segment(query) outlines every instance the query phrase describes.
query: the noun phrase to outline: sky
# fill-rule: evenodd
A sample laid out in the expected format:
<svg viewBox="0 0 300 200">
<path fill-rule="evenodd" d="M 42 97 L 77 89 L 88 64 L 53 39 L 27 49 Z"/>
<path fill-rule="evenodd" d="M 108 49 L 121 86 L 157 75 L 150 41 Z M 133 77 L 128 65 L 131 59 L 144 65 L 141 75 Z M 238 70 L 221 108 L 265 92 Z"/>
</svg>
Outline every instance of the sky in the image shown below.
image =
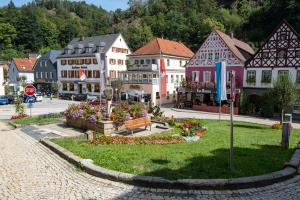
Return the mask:
<svg viewBox="0 0 300 200">
<path fill-rule="evenodd" d="M 123 10 L 127 8 L 128 6 L 127 4 L 128 0 L 86 0 L 84 1 L 90 4 L 95 4 L 96 6 L 100 6 L 105 9 L 109 11 L 111 11 L 115 10 L 119 8 L 123 9 Z M 33 0 L 13 0 L 14 4 L 17 6 L 22 6 L 22 5 L 32 1 Z M 3 6 L 7 5 L 10 1 L 11 0 L 0 0 L 0 7 Z"/>
</svg>

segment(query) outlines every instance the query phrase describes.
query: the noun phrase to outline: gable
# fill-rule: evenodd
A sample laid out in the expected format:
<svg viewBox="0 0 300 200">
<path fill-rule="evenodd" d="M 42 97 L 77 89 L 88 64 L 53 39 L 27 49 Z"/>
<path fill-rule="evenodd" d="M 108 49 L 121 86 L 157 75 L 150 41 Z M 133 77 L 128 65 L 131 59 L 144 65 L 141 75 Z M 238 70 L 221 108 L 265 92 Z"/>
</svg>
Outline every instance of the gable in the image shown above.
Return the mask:
<svg viewBox="0 0 300 200">
<path fill-rule="evenodd" d="M 246 67 L 272 67 L 270 68 L 279 67 L 300 67 L 300 38 L 298 33 L 284 20 L 273 32 L 262 46 L 252 58 L 247 62 Z"/>
<path fill-rule="evenodd" d="M 225 61 L 228 67 L 229 66 L 243 66 L 243 64 L 235 55 L 224 41 L 216 31 L 213 31 L 202 45 L 195 55 L 190 61 L 187 66 L 188 67 L 214 67 L 216 62 Z"/>
</svg>

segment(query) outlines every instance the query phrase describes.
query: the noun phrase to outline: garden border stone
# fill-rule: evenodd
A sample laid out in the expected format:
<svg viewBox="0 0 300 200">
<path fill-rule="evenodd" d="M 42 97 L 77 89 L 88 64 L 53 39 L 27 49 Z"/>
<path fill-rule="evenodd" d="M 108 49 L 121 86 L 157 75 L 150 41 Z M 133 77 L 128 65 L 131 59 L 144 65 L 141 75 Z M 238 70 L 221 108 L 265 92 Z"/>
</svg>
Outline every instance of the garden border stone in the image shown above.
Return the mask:
<svg viewBox="0 0 300 200">
<path fill-rule="evenodd" d="M 298 145 L 290 161 L 286 163 L 283 169 L 278 171 L 256 176 L 248 177 L 237 178 L 227 179 L 184 179 L 170 180 L 159 177 L 145 176 L 140 176 L 116 171 L 108 169 L 98 166 L 94 165 L 92 160 L 87 159 L 83 159 L 75 155 L 69 151 L 54 143 L 48 139 L 41 139 L 40 142 L 54 152 L 71 163 L 85 171 L 90 174 L 98 177 L 129 184 L 138 186 L 159 188 L 170 189 L 205 189 L 210 190 L 241 189 L 265 186 L 280 182 L 291 178 L 297 175 L 297 171 L 300 164 L 300 145 Z"/>
</svg>

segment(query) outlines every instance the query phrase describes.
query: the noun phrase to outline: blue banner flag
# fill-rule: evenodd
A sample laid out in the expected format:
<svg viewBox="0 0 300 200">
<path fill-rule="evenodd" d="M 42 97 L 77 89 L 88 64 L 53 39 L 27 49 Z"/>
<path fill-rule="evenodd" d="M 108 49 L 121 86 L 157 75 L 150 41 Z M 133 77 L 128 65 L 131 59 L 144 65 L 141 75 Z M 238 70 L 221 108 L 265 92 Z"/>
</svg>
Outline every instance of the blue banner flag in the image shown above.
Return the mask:
<svg viewBox="0 0 300 200">
<path fill-rule="evenodd" d="M 226 82 L 226 63 L 224 62 L 219 62 L 217 63 L 216 64 L 216 91 L 217 95 L 216 96 L 216 100 L 217 102 L 221 102 L 223 100 L 227 100 Z"/>
</svg>

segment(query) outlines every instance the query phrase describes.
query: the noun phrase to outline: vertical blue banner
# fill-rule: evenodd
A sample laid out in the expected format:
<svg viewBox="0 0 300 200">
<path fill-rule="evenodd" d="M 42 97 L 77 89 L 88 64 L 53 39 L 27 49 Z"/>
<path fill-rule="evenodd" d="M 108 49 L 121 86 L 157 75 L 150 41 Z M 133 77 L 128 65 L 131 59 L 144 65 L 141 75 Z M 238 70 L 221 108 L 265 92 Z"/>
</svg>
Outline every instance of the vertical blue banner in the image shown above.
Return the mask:
<svg viewBox="0 0 300 200">
<path fill-rule="evenodd" d="M 219 102 L 221 101 L 221 69 L 222 65 L 221 62 L 217 62 L 219 63 L 216 63 L 216 101 Z"/>
</svg>

